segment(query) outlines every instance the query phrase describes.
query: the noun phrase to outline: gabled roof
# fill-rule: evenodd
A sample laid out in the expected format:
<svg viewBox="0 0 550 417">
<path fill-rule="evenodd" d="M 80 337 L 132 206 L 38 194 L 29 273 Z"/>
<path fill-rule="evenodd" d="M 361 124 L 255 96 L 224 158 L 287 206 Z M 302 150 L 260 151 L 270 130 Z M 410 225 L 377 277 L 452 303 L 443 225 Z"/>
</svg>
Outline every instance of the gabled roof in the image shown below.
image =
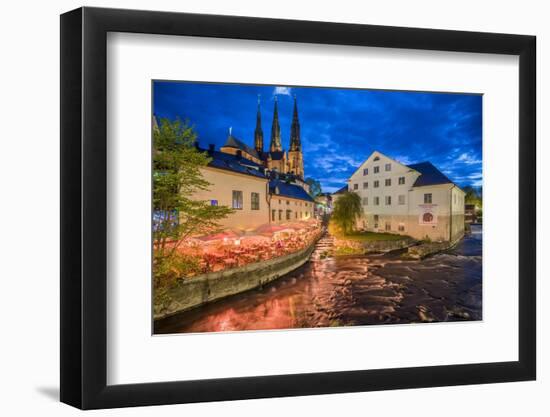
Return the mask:
<svg viewBox="0 0 550 417">
<path fill-rule="evenodd" d="M 257 151 L 253 148 L 245 144 L 245 143 L 231 135 L 229 135 L 227 139 L 225 144 L 222 146 L 226 147 L 230 147 L 234 148 L 239 149 L 258 159 L 261 159 L 260 156 Z"/>
<path fill-rule="evenodd" d="M 395 159 L 391 158 L 384 154 L 379 151 L 375 150 L 366 158 L 350 176 L 350 178 L 360 171 L 361 167 L 374 155 L 376 154 L 377 155 L 375 158 L 380 156 L 388 159 L 395 163 L 404 167 L 408 166 L 399 161 Z"/>
<path fill-rule="evenodd" d="M 411 164 L 406 166 L 412 169 L 419 172 L 421 175 L 418 177 L 413 185 L 413 187 L 436 185 L 442 184 L 453 183 L 450 179 L 435 167 L 432 163 L 428 162 L 420 162 L 422 163 Z"/>
<path fill-rule="evenodd" d="M 225 153 L 217 151 L 208 151 L 208 154 L 212 159 L 208 166 L 215 168 L 231 171 L 237 173 L 253 176 L 266 179 L 265 174 L 262 167 L 256 163 L 243 157 L 239 157 L 235 155 Z"/>
<path fill-rule="evenodd" d="M 314 200 L 302 187 L 294 184 L 290 184 L 280 180 L 275 179 L 269 182 L 270 193 L 286 197 L 308 201 L 313 202 Z"/>
<path fill-rule="evenodd" d="M 346 185 L 344 186 L 333 193 L 331 194 L 342 194 L 348 191 L 348 186 Z"/>
</svg>

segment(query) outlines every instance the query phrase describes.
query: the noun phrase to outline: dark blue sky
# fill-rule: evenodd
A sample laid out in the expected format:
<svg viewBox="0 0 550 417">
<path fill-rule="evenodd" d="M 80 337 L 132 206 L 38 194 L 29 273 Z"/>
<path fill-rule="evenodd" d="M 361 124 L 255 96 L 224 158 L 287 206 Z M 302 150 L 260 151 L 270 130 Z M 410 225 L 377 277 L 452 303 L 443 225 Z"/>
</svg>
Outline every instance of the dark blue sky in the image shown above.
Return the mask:
<svg viewBox="0 0 550 417">
<path fill-rule="evenodd" d="M 287 87 L 154 81 L 154 113 L 160 117 L 189 119 L 196 129 L 201 146 L 206 147 L 213 142 L 218 149 L 225 142 L 230 126 L 234 136 L 253 146 L 254 131 L 256 120 L 257 97 L 260 93 L 265 149 L 269 147 L 274 98 L 277 94 L 279 105 L 279 116 L 283 147 L 288 150 L 293 99 L 297 95 L 301 129 L 301 135 L 306 176 L 320 180 L 324 191 L 333 191 L 345 185 L 346 180 L 375 149 L 406 164 L 425 161 L 430 161 L 460 186 L 470 185 L 482 186 L 482 99 L 480 95 L 344 89 L 332 88 Z"/>
</svg>

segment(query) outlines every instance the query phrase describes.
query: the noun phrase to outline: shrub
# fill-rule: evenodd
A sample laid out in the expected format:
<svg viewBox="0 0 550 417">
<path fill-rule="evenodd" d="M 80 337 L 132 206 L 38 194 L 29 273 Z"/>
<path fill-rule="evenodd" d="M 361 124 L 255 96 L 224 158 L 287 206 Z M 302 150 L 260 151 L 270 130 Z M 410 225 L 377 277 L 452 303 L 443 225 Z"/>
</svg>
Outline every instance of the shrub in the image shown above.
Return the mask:
<svg viewBox="0 0 550 417">
<path fill-rule="evenodd" d="M 173 252 L 169 257 L 164 256 L 164 257 L 155 256 L 153 262 L 154 280 L 155 288 L 168 287 L 174 285 L 177 280 L 185 277 L 195 275 L 201 272 L 200 261 L 198 257 L 182 254 L 179 252 Z"/>
</svg>

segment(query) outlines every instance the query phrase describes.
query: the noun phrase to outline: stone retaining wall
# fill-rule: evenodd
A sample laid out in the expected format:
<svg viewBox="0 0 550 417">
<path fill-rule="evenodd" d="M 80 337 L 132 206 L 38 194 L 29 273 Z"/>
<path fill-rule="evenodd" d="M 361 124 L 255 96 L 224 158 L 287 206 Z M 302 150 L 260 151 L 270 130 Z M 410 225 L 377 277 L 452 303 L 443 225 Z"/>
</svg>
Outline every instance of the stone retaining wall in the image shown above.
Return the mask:
<svg viewBox="0 0 550 417">
<path fill-rule="evenodd" d="M 412 259 L 422 259 L 430 255 L 450 248 L 451 246 L 450 242 L 446 241 L 441 242 L 437 242 L 423 243 L 422 244 L 410 247 L 407 252 L 406 257 Z"/>
<path fill-rule="evenodd" d="M 414 239 L 407 237 L 397 240 L 362 241 L 349 240 L 335 237 L 334 240 L 334 247 L 339 248 L 345 247 L 354 249 L 364 254 L 369 253 L 387 252 L 406 248 L 417 243 Z"/>
<path fill-rule="evenodd" d="M 241 267 L 218 272 L 214 272 L 180 281 L 174 287 L 164 290 L 155 290 L 154 309 L 154 319 L 160 319 L 195 308 L 201 305 L 255 288 L 277 279 L 303 265 L 309 258 L 314 249 L 315 241 L 309 247 L 298 252 L 269 260 L 246 265 Z"/>
</svg>

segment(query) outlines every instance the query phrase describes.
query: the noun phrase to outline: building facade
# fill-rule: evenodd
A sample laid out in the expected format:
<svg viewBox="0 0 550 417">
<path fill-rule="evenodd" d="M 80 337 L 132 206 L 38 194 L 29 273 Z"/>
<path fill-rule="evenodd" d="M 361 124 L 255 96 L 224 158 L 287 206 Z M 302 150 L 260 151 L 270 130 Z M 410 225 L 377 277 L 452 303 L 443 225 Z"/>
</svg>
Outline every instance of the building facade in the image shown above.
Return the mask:
<svg viewBox="0 0 550 417">
<path fill-rule="evenodd" d="M 309 220 L 314 218 L 314 201 L 305 190 L 301 187 L 278 180 L 272 180 L 270 183 L 270 213 L 271 217 L 270 221 L 275 224 L 294 221 Z"/>
<path fill-rule="evenodd" d="M 358 228 L 370 231 L 402 234 L 418 239 L 429 239 L 435 241 L 456 241 L 464 235 L 464 201 L 465 193 L 430 162 L 406 165 L 375 151 L 361 165 L 349 179 L 347 187 L 348 191 L 355 192 L 361 197 L 363 213 L 357 224 Z M 334 196 L 335 201 L 342 190 Z"/>
<path fill-rule="evenodd" d="M 309 186 L 305 183 L 297 103 L 295 97 L 290 137 L 290 147 L 288 152 L 283 151 L 278 114 L 278 105 L 276 100 L 274 106 L 274 113 L 269 150 L 264 152 L 263 134 L 259 101 L 258 105 L 254 135 L 254 148 L 248 145 L 232 135 L 231 130 L 224 145 L 217 151 L 213 145 L 200 151 L 207 152 L 212 161 L 201 170 L 204 179 L 210 183 L 208 190 L 200 190 L 193 195 L 194 199 L 210 201 L 211 205 L 223 205 L 231 208 L 235 211 L 220 222 L 222 227 L 244 230 L 253 230 L 261 225 L 270 223 L 277 224 L 294 221 L 308 220 L 314 218 L 314 201 L 309 194 Z"/>
</svg>

